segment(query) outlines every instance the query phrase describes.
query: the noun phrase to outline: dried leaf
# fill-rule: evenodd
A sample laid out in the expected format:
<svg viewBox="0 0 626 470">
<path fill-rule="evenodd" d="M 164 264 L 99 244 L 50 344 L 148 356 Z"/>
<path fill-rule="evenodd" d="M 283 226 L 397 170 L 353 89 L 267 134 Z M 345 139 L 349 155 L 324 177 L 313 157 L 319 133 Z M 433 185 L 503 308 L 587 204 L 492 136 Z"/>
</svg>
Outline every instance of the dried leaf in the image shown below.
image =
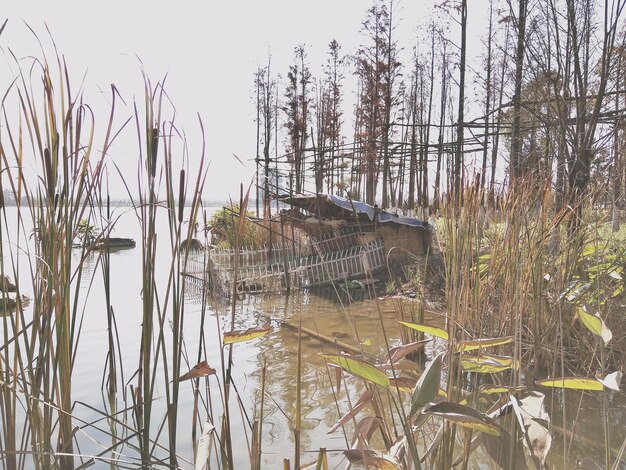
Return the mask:
<svg viewBox="0 0 626 470">
<path fill-rule="evenodd" d="M 552 438 L 549 430 L 538 421 L 545 422 L 548 426 L 550 418 L 544 406 L 544 394 L 537 392 L 533 392 L 519 401 L 511 395 L 510 401 L 518 421 L 521 431 L 524 436 L 524 443 L 533 459 L 543 466 L 552 443 Z"/>
<path fill-rule="evenodd" d="M 598 378 L 597 380 L 603 385 L 607 388 L 611 390 L 618 391 L 620 390 L 620 384 L 622 379 L 622 375 L 623 375 L 621 371 L 616 371 L 610 374 L 609 374 L 604 378 Z"/>
<path fill-rule="evenodd" d="M 502 469 L 528 470 L 528 466 L 524 457 L 524 453 L 519 443 L 514 443 L 512 437 L 508 431 L 502 430 L 501 436 L 495 436 L 485 433 L 481 433 L 478 437 L 482 443 L 487 453 Z M 511 465 L 510 457 L 515 454 L 515 462 Z M 517 448 L 513 455 L 513 450 L 510 445 L 516 445 Z"/>
<path fill-rule="evenodd" d="M 196 365 L 189 371 L 183 375 L 177 380 L 180 382 L 201 377 L 212 375 L 216 373 L 216 370 L 210 367 L 206 361 L 202 361 Z"/>
<path fill-rule="evenodd" d="M 502 432 L 502 428 L 486 415 L 468 406 L 450 402 L 442 402 L 425 408 L 423 412 L 438 416 L 464 427 L 496 436 L 500 436 Z"/>
<path fill-rule="evenodd" d="M 396 371 L 412 371 L 419 372 L 421 369 L 419 365 L 415 362 L 407 359 L 402 359 L 394 363 L 393 366 L 388 363 L 380 365 L 379 368 L 382 370 L 389 370 L 393 369 Z"/>
<path fill-rule="evenodd" d="M 376 429 L 382 427 L 382 420 L 378 417 L 373 416 L 369 416 L 361 419 L 356 427 L 354 436 L 353 443 L 360 442 L 359 448 L 366 448 L 369 446 L 370 440 L 373 434 Z"/>
<path fill-rule="evenodd" d="M 364 393 L 354 405 L 351 410 L 338 421 L 328 432 L 328 434 L 332 433 L 341 426 L 352 419 L 373 399 L 374 392 L 370 390 Z"/>
<path fill-rule="evenodd" d="M 377 452 L 369 450 L 360 450 L 352 449 L 344 451 L 344 454 L 351 463 L 358 464 L 362 464 L 368 467 L 384 470 L 399 470 L 400 466 L 389 457 L 385 457 L 381 454 Z"/>
<path fill-rule="evenodd" d="M 386 363 L 395 363 L 421 348 L 426 344 L 432 340 L 428 339 L 402 345 L 397 347 L 392 348 L 389 352 Z"/>
<path fill-rule="evenodd" d="M 422 463 L 432 454 L 437 450 L 443 438 L 444 426 L 445 423 L 442 422 L 439 428 L 432 441 L 420 459 Z"/>
<path fill-rule="evenodd" d="M 415 387 L 417 381 L 410 377 L 398 377 L 396 378 L 390 378 L 390 388 L 397 389 L 404 392 L 411 393 Z"/>
<path fill-rule="evenodd" d="M 203 428 L 203 433 L 198 442 L 197 450 L 196 452 L 194 470 L 202 470 L 205 466 L 209 457 L 210 435 L 214 431 L 215 427 L 207 420 Z"/>
<path fill-rule="evenodd" d="M 621 281 L 623 278 L 621 273 L 621 269 L 618 267 L 616 267 L 608 273 L 608 276 L 616 280 Z"/>
<path fill-rule="evenodd" d="M 336 392 L 338 393 L 341 391 L 341 387 L 343 374 L 342 375 L 343 370 L 341 367 L 335 364 L 331 363 L 327 365 L 335 369 L 335 376 L 336 380 L 337 388 Z"/>
</svg>

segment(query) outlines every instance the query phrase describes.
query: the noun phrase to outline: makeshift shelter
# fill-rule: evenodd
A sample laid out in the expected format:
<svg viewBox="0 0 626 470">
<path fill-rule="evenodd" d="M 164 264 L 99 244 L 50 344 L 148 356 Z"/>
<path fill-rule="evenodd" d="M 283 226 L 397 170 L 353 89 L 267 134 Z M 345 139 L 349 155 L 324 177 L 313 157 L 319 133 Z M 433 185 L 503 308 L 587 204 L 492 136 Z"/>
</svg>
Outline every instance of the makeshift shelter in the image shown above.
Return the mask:
<svg viewBox="0 0 626 470">
<path fill-rule="evenodd" d="M 279 215 L 281 224 L 294 227 L 307 234 L 306 242 L 295 245 L 293 239 L 262 248 L 243 248 L 239 250 L 212 247 L 189 258 L 184 275 L 195 283 L 204 281 L 213 292 L 231 295 L 236 284 L 237 292 L 257 293 L 262 292 L 273 292 L 295 288 L 321 285 L 358 278 L 371 278 L 372 274 L 386 266 L 403 264 L 415 257 L 426 254 L 431 247 L 432 235 L 429 224 L 413 218 L 398 216 L 361 202 L 348 200 L 337 196 L 320 194 L 319 195 L 282 197 L 280 201 L 291 209 L 284 209 Z"/>
<path fill-rule="evenodd" d="M 406 258 L 407 252 L 415 256 L 425 255 L 432 248 L 432 230 L 428 223 L 415 218 L 399 216 L 362 202 L 347 199 L 334 195 L 318 194 L 316 195 L 301 195 L 281 198 L 282 202 L 296 209 L 284 212 L 286 223 L 290 223 L 305 231 L 313 239 L 325 238 L 328 245 L 339 244 L 343 241 L 356 245 L 364 245 L 370 241 L 377 239 L 382 240 L 384 247 L 384 257 L 393 260 Z"/>
</svg>

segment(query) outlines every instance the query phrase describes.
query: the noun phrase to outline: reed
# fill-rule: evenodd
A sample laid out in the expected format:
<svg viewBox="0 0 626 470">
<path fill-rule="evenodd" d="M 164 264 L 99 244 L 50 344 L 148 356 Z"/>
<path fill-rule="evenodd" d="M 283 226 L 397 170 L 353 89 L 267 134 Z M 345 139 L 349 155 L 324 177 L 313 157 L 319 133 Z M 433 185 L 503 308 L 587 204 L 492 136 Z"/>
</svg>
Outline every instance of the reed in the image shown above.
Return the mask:
<svg viewBox="0 0 626 470">
<path fill-rule="evenodd" d="M 4 343 L 2 347 L 3 379 L 3 429 L 8 468 L 75 468 L 75 454 L 72 391 L 72 373 L 84 312 L 80 311 L 79 285 L 83 275 L 85 252 L 76 259 L 71 250 L 82 219 L 93 217 L 93 195 L 102 175 L 104 155 L 94 148 L 94 117 L 80 95 L 72 93 L 66 64 L 58 55 L 50 64 L 44 56 L 42 60 L 33 60 L 28 64 L 16 63 L 18 74 L 2 102 L 3 132 L 0 170 L 18 205 L 18 219 L 9 224 L 6 207 L 2 206 L 2 251 L 1 272 L 8 270 L 14 279 L 23 278 L 21 270 L 28 270 L 32 285 L 18 287 L 18 302 L 15 314 L 3 316 Z M 32 292 L 31 318 L 20 298 L 21 292 Z M 28 177 L 22 169 L 35 166 L 40 177 Z M 28 253 L 28 264 L 22 266 L 15 250 Z M 24 446 L 32 448 L 32 462 L 28 464 Z M 31 224 L 35 233 L 26 233 L 24 227 Z M 27 242 L 33 236 L 34 243 Z"/>
<path fill-rule="evenodd" d="M 623 340 L 611 341 L 581 311 L 596 309 L 604 323 L 615 331 L 623 331 L 619 303 L 624 288 L 621 273 L 624 252 L 600 234 L 604 220 L 589 206 L 580 207 L 585 221 L 573 231 L 569 220 L 573 209 L 554 210 L 552 189 L 526 184 L 533 191 L 519 189 L 500 199 L 500 205 L 487 213 L 482 206 L 485 196 L 471 187 L 465 189 L 462 206 L 445 206 L 437 224 L 445 270 L 445 324 L 424 325 L 422 301 L 407 315 L 399 310 L 399 317 L 411 328 L 440 340 L 440 352 L 410 389 L 409 398 L 394 385 L 397 376 L 408 382 L 410 375 L 394 369 L 394 361 L 379 357 L 377 361 L 357 356 L 329 359 L 370 389 L 375 382 L 376 395 L 364 413 L 349 397 L 349 411 L 339 422 L 354 420 L 354 433 L 361 433 L 366 419 L 382 418 L 380 430 L 395 429 L 395 444 L 385 439 L 375 447 L 361 437 L 361 444 L 346 453 L 348 460 L 373 466 L 395 468 L 471 468 L 473 452 L 481 443 L 499 468 L 568 468 L 575 464 L 576 455 L 570 441 L 561 453 L 549 456 L 552 429 L 571 429 L 576 426 L 581 403 L 563 407 L 563 394 L 572 386 L 595 390 L 603 411 L 604 445 L 600 444 L 605 468 L 610 468 L 618 462 L 609 420 L 609 388 L 600 386 L 593 376 L 602 377 L 623 367 Z M 547 383 L 542 378 L 576 376 L 579 384 L 559 382 L 556 389 L 543 388 Z M 385 355 L 412 362 L 387 344 Z M 407 334 L 404 340 L 407 352 L 413 347 L 406 343 L 421 339 Z M 562 421 L 552 424 L 547 409 Z M 522 425 L 529 420 L 540 419 L 542 424 Z M 427 297 L 423 284 L 415 289 Z"/>
<path fill-rule="evenodd" d="M 0 206 L 0 272 L 17 280 L 31 278 L 31 286 L 18 283 L 16 312 L 2 316 L 3 343 L 0 349 L 1 400 L 3 461 L 7 468 L 73 469 L 102 459 L 117 469 L 123 447 L 138 452 L 136 460 L 144 469 L 165 461 L 170 468 L 178 466 L 177 429 L 182 359 L 185 355 L 184 326 L 185 291 L 181 273 L 189 252 L 180 248 L 182 241 L 191 239 L 194 222 L 202 209 L 200 200 L 205 177 L 204 155 L 200 155 L 197 173 L 188 188 L 187 146 L 174 121 L 163 119 L 165 91 L 161 81 L 154 87 L 145 75 L 144 111 L 135 105 L 132 115 L 116 128 L 119 91 L 112 85 L 109 117 L 102 127 L 80 93 L 73 93 L 67 64 L 57 55 L 49 63 L 42 48 L 42 58 L 25 62 L 16 60 L 17 77 L 3 96 L 0 144 L 0 193 L 8 189 L 17 203 L 16 220 L 10 220 L 6 205 Z M 106 177 L 112 143 L 135 121 L 140 154 L 135 195 L 130 181 L 125 181 L 142 233 L 142 322 L 137 369 L 128 382 L 123 371 L 123 356 L 130 345 L 120 345 L 112 296 L 109 248 L 95 253 L 91 243 L 74 244 L 87 225 L 100 224 L 103 228 L 95 243 L 110 235 L 118 217 L 111 214 Z M 84 269 L 96 263 L 101 265 L 108 348 L 103 383 L 106 398 L 104 410 L 91 409 L 103 417 L 108 426 L 84 422 L 75 416 L 76 407 L 92 407 L 73 400 L 73 378 L 88 294 L 81 290 L 84 281 L 92 285 L 96 271 Z M 82 457 L 77 434 L 78 430 L 107 435 L 111 442 L 98 456 Z M 157 219 L 167 218 L 169 245 L 157 240 Z M 167 273 L 156 272 L 157 256 L 169 259 Z M 165 391 L 164 405 L 155 406 L 157 388 Z M 22 299 L 23 291 L 32 297 L 28 306 Z M 104 136 L 100 144 L 95 144 L 96 136 Z"/>
</svg>

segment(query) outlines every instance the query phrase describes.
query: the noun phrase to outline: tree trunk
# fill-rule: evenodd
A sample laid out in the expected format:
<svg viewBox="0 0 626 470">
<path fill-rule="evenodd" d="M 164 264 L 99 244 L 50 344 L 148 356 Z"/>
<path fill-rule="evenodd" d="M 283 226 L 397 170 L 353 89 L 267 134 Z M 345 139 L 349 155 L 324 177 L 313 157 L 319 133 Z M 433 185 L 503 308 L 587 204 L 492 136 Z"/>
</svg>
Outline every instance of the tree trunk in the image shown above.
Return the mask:
<svg viewBox="0 0 626 470">
<path fill-rule="evenodd" d="M 510 179 L 513 184 L 521 175 L 520 165 L 521 151 L 521 124 L 520 120 L 521 114 L 521 103 L 522 81 L 525 46 L 525 39 L 526 21 L 528 0 L 519 0 L 519 8 L 517 18 L 517 24 L 518 28 L 517 35 L 517 41 L 515 61 L 515 77 L 513 103 L 513 119 L 511 131 Z"/>
</svg>

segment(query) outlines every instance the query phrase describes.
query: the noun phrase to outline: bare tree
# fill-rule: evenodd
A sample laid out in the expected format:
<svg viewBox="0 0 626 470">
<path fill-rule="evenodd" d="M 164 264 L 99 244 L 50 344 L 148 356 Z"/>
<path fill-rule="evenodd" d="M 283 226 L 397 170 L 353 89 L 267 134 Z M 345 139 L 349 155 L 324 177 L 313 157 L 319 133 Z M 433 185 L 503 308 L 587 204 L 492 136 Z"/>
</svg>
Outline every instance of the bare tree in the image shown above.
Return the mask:
<svg viewBox="0 0 626 470">
<path fill-rule="evenodd" d="M 270 153 L 273 131 L 275 128 L 276 111 L 274 105 L 277 85 L 276 80 L 271 74 L 271 55 L 268 59 L 267 66 L 258 68 L 255 74 L 255 84 L 257 99 L 257 156 L 256 160 L 257 164 L 257 214 L 259 211 L 258 201 L 259 197 L 259 188 L 262 188 L 263 196 L 263 212 L 264 216 L 269 214 L 270 206 L 270 193 L 271 182 L 269 181 L 270 173 L 271 157 Z M 262 145 L 263 149 L 263 155 L 262 159 L 263 167 L 263 176 L 262 181 L 259 181 L 261 160 L 258 154 L 258 148 Z"/>
<path fill-rule="evenodd" d="M 393 1 L 388 8 L 382 1 L 377 0 L 367 12 L 366 17 L 362 24 L 362 31 L 369 44 L 360 47 L 355 56 L 356 73 L 360 81 L 359 111 L 361 139 L 365 146 L 362 151 L 365 161 L 363 165 L 366 177 L 365 184 L 366 202 L 374 205 L 379 172 L 383 171 L 382 206 L 388 205 L 391 170 L 389 155 L 390 136 L 392 131 L 391 119 L 393 108 L 400 100 L 395 88 L 400 74 L 400 63 L 397 58 L 397 46 L 393 37 Z M 378 156 L 382 155 L 382 168 Z"/>
<path fill-rule="evenodd" d="M 309 86 L 311 82 L 311 76 L 306 59 L 307 54 L 303 46 L 297 46 L 295 50 L 295 57 L 294 64 L 290 66 L 287 76 L 287 87 L 285 93 L 285 102 L 283 107 L 286 117 L 285 125 L 288 135 L 287 155 L 292 171 L 290 175 L 290 186 L 297 193 L 301 193 L 304 187 L 305 177 L 305 163 L 306 143 L 308 139 L 309 115 L 309 108 L 311 100 Z"/>
<path fill-rule="evenodd" d="M 517 32 L 517 42 L 515 51 L 515 75 L 514 82 L 513 111 L 511 134 L 510 175 L 512 183 L 521 175 L 520 165 L 521 141 L 520 115 L 521 111 L 523 68 L 524 64 L 525 48 L 526 22 L 528 10 L 528 0 L 518 0 L 518 4 L 517 15 L 514 22 Z M 514 8 L 510 0 L 508 0 L 511 10 L 511 16 L 515 15 Z"/>
</svg>

